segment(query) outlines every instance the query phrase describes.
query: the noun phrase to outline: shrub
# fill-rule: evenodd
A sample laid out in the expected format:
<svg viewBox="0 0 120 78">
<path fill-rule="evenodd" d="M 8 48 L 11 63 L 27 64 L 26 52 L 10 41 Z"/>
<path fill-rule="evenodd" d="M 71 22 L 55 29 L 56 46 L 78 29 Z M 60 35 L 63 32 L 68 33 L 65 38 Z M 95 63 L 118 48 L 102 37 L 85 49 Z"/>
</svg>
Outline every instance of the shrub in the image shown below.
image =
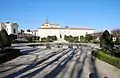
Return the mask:
<svg viewBox="0 0 120 78">
<path fill-rule="evenodd" d="M 100 46 L 103 50 L 108 51 L 109 51 L 112 53 L 110 54 L 114 56 L 114 51 L 113 50 L 114 44 L 112 38 L 113 40 L 113 36 L 107 31 L 109 30 L 105 30 L 102 35 L 100 39 Z"/>
<path fill-rule="evenodd" d="M 92 43 L 97 44 L 101 43 L 99 42 L 101 41 L 93 40 Z"/>
<path fill-rule="evenodd" d="M 0 64 L 4 63 L 13 59 L 19 56 L 20 55 L 20 51 L 21 50 L 17 49 L 8 48 L 12 46 L 11 45 L 10 37 L 7 33 L 5 29 L 2 29 L 0 32 L 0 50 L 1 48 L 0 53 L 2 53 L 2 55 L 0 57 Z M 6 47 L 7 47 L 7 48 L 6 49 Z"/>
<path fill-rule="evenodd" d="M 54 40 L 50 39 L 47 38 L 46 42 L 54 42 L 52 41 Z"/>
<path fill-rule="evenodd" d="M 64 39 L 69 42 L 73 42 L 78 43 L 79 41 L 78 42 L 79 38 L 78 36 L 74 36 L 74 37 L 70 35 L 68 36 L 66 36 L 65 34 Z"/>
<path fill-rule="evenodd" d="M 28 42 L 33 42 L 32 36 L 28 36 L 28 38 L 27 36 L 24 38 L 28 40 Z"/>
<path fill-rule="evenodd" d="M 83 43 L 85 42 L 85 37 L 84 36 L 80 36 L 80 42 Z"/>
<path fill-rule="evenodd" d="M 98 51 L 92 51 L 92 55 L 98 58 L 99 59 L 104 61 L 116 67 L 120 68 L 120 58 L 114 57 L 101 51 L 97 50 Z"/>
<path fill-rule="evenodd" d="M 0 37 L 0 50 L 3 49 L 2 41 Z"/>
<path fill-rule="evenodd" d="M 9 35 L 11 42 L 16 39 L 17 39 L 17 35 L 11 34 Z"/>
<path fill-rule="evenodd" d="M 23 38 L 19 38 L 14 40 L 13 39 L 12 43 L 28 43 L 29 41 L 27 39 Z"/>
<path fill-rule="evenodd" d="M 115 44 L 120 44 L 120 39 L 118 38 L 116 38 Z"/>
<path fill-rule="evenodd" d="M 89 34 L 86 34 L 85 38 L 87 42 L 90 42 L 90 40 L 93 40 L 93 36 Z"/>
<path fill-rule="evenodd" d="M 47 42 L 47 38 L 46 37 L 42 37 L 44 38 L 41 38 L 41 42 Z"/>
<path fill-rule="evenodd" d="M 42 42 L 39 40 L 33 40 L 33 42 L 38 43 Z"/>
<path fill-rule="evenodd" d="M 15 40 L 11 43 L 28 43 L 28 41 L 21 41 Z"/>
<path fill-rule="evenodd" d="M 68 48 L 73 48 L 73 45 L 68 45 Z"/>
<path fill-rule="evenodd" d="M 46 46 L 46 49 L 51 49 L 51 47 L 48 43 Z"/>
<path fill-rule="evenodd" d="M 2 44 L 1 45 L 3 46 L 0 46 L 3 50 L 4 47 L 11 47 L 11 42 L 8 34 L 7 33 L 5 29 L 2 29 L 0 32 L 0 39 Z"/>
</svg>

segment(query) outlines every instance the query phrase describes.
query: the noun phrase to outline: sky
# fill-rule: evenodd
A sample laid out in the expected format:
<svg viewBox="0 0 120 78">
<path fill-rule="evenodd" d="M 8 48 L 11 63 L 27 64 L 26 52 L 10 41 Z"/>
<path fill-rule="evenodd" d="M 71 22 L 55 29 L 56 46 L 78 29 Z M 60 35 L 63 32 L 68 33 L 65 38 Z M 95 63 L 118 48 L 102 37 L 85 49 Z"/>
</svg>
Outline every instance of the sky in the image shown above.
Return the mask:
<svg viewBox="0 0 120 78">
<path fill-rule="evenodd" d="M 106 29 L 111 30 L 120 28 L 120 0 L 0 0 L 0 22 L 17 22 L 19 25 L 19 29 L 31 29 L 31 30 L 40 28 L 43 23 L 45 22 L 46 18 L 48 18 L 50 23 L 56 23 L 60 24 L 61 27 L 70 26 L 68 27 L 81 28 L 92 28 L 96 30 L 94 31 L 102 31 Z"/>
</svg>

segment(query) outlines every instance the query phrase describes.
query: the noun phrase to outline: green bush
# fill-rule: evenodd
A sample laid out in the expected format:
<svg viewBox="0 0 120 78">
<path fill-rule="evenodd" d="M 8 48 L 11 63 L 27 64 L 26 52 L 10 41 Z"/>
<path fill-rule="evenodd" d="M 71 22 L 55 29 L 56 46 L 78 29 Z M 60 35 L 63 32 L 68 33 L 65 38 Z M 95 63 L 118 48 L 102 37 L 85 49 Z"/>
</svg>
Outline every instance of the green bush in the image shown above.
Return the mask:
<svg viewBox="0 0 120 78">
<path fill-rule="evenodd" d="M 11 41 L 11 42 L 15 40 L 16 38 L 17 40 L 17 35 L 11 34 L 10 33 L 9 37 Z"/>
<path fill-rule="evenodd" d="M 46 37 L 42 37 L 44 38 L 41 38 L 41 42 L 47 42 L 47 38 Z"/>
<path fill-rule="evenodd" d="M 92 43 L 97 44 L 101 43 L 99 42 L 101 41 L 92 41 Z"/>
<path fill-rule="evenodd" d="M 74 36 L 74 37 L 70 35 L 68 36 L 65 35 L 64 38 L 65 40 L 72 43 L 73 42 L 78 43 L 79 41 L 78 42 L 79 38 L 78 36 Z"/>
<path fill-rule="evenodd" d="M 33 42 L 32 37 L 25 37 L 26 40 L 27 38 L 28 42 L 31 42 L 29 43 Z"/>
<path fill-rule="evenodd" d="M 42 42 L 47 42 L 43 40 L 44 41 L 39 41 Z"/>
<path fill-rule="evenodd" d="M 46 46 L 46 49 L 51 49 L 51 47 L 48 43 Z"/>
<path fill-rule="evenodd" d="M 11 47 L 11 43 L 10 38 L 8 34 L 5 29 L 2 29 L 0 32 L 0 37 L 1 43 L 0 41 L 1 45 L 0 43 L 0 48 L 4 49 L 4 47 Z"/>
<path fill-rule="evenodd" d="M 120 58 L 114 57 L 105 53 L 101 51 L 97 50 L 98 51 L 92 51 L 92 55 L 98 58 L 99 59 L 104 61 L 116 67 L 120 68 Z"/>
<path fill-rule="evenodd" d="M 85 40 L 88 42 L 90 42 L 90 40 L 93 40 L 93 36 L 89 34 L 86 34 L 85 36 Z"/>
<path fill-rule="evenodd" d="M 42 42 L 39 40 L 33 40 L 33 42 L 38 43 Z"/>
<path fill-rule="evenodd" d="M 113 40 L 113 35 L 110 34 L 108 30 L 105 30 L 100 38 L 100 46 L 103 50 L 108 51 L 110 51 L 111 55 L 114 56 L 114 52 L 113 49 L 114 45 Z"/>
<path fill-rule="evenodd" d="M 80 41 L 75 41 L 75 43 L 80 43 Z"/>
<path fill-rule="evenodd" d="M 28 43 L 28 41 L 21 41 L 15 40 L 11 43 Z"/>
<path fill-rule="evenodd" d="M 120 39 L 118 38 L 116 38 L 115 44 L 120 44 Z"/>
</svg>

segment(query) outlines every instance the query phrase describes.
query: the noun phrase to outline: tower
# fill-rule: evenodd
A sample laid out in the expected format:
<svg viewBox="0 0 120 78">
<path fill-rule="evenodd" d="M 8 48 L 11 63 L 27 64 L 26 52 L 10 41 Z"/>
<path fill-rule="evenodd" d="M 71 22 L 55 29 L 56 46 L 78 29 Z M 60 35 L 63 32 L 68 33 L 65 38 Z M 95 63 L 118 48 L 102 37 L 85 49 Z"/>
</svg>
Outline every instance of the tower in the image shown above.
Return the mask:
<svg viewBox="0 0 120 78">
<path fill-rule="evenodd" d="M 45 24 L 49 24 L 49 21 L 47 17 L 45 23 Z"/>
<path fill-rule="evenodd" d="M 42 24 L 41 28 L 49 28 L 50 26 L 48 19 L 47 17 L 44 24 Z"/>
</svg>

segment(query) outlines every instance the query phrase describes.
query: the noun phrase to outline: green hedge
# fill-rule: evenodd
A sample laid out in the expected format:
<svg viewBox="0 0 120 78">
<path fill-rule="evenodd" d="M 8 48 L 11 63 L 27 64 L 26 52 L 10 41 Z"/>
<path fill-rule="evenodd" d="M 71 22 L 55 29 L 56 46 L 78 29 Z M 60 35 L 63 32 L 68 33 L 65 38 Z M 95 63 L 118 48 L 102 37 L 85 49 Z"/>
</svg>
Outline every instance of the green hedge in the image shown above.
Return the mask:
<svg viewBox="0 0 120 78">
<path fill-rule="evenodd" d="M 93 55 L 99 59 L 104 61 L 116 67 L 120 68 L 120 58 L 114 57 L 110 55 L 103 53 L 105 52 L 99 51 L 93 51 L 92 54 Z"/>
<path fill-rule="evenodd" d="M 28 43 L 30 42 L 24 41 L 18 41 L 16 40 L 11 43 Z"/>
</svg>

